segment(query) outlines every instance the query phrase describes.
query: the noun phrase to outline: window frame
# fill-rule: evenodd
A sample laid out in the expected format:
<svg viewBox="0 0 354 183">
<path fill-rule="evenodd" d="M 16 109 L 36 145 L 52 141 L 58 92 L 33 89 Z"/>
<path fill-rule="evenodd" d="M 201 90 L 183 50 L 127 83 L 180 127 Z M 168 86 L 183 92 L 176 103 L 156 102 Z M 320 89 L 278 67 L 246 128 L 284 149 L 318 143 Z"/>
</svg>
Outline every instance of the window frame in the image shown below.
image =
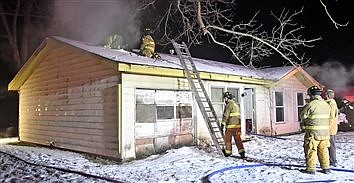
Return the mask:
<svg viewBox="0 0 354 183">
<path fill-rule="evenodd" d="M 135 122 L 138 123 L 155 123 L 160 121 L 173 120 L 177 120 L 181 119 L 177 116 L 177 107 L 181 106 L 190 108 L 191 110 L 188 118 L 181 118 L 182 119 L 189 119 L 193 118 L 193 96 L 192 91 L 188 90 L 159 89 L 143 88 L 136 88 L 135 91 Z M 136 115 L 141 111 L 138 111 L 138 105 L 150 105 L 155 108 L 155 116 L 154 121 L 146 121 L 138 120 L 137 116 Z M 172 118 L 158 118 L 158 109 L 162 107 L 173 107 L 172 114 L 171 113 Z M 165 91 L 168 96 L 168 93 L 172 93 L 173 97 L 172 101 L 168 100 L 164 101 L 157 97 L 160 96 L 158 93 L 164 93 Z M 148 96 L 149 94 L 147 103 L 142 102 L 140 101 L 144 101 L 139 97 L 139 103 L 138 100 L 138 92 L 142 92 L 145 91 Z M 178 96 L 179 92 L 187 92 L 183 95 L 189 95 L 184 97 L 184 100 L 180 100 L 180 97 Z M 153 103 L 149 97 L 153 96 Z M 185 98 L 188 98 L 187 101 Z M 140 106 L 140 108 L 144 108 L 142 107 Z M 182 116 L 186 116 L 184 115 L 182 114 Z M 159 99 L 158 101 L 157 98 Z"/>
<path fill-rule="evenodd" d="M 216 105 L 221 106 L 220 109 L 221 107 L 220 115 L 216 110 L 217 117 L 218 115 L 218 120 L 221 121 L 225 106 L 225 102 L 223 100 L 223 96 L 220 103 L 220 101 L 213 101 L 213 94 L 212 90 L 215 89 L 221 89 L 222 91 L 221 95 L 222 97 L 223 93 L 230 90 L 237 90 L 237 96 L 235 96 L 236 102 L 239 103 L 240 103 L 240 93 L 241 87 L 233 86 L 225 86 L 215 85 L 211 85 L 210 88 L 210 96 L 211 102 L 214 108 L 214 110 Z M 233 92 L 232 94 L 234 94 Z"/>
<path fill-rule="evenodd" d="M 297 101 L 296 99 L 297 116 L 297 121 L 300 122 L 301 122 L 300 114 L 302 109 L 306 104 L 305 99 L 306 94 L 303 92 L 296 92 L 296 97 Z M 303 101 L 302 105 L 300 104 L 299 103 L 299 94 L 303 95 L 302 96 L 302 103 Z"/>
<path fill-rule="evenodd" d="M 285 113 L 284 96 L 284 91 L 275 91 L 274 94 L 274 105 L 275 117 L 274 115 L 275 119 L 275 123 L 284 123 L 285 121 Z M 278 96 L 277 98 L 277 93 L 281 94 L 282 99 L 281 100 L 282 105 L 278 105 L 278 100 L 277 102 Z M 281 118 L 283 119 L 278 120 L 278 109 L 281 109 L 282 110 L 282 114 Z"/>
</svg>

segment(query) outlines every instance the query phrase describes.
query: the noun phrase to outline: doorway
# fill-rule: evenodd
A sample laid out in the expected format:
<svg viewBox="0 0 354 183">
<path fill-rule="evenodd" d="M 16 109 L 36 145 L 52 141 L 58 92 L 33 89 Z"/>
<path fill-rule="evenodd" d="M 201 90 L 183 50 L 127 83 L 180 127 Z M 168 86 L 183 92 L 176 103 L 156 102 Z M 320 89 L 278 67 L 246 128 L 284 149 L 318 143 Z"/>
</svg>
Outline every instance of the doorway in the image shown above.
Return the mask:
<svg viewBox="0 0 354 183">
<path fill-rule="evenodd" d="M 255 106 L 254 99 L 254 89 L 252 88 L 245 88 L 244 91 L 241 96 L 243 97 L 244 106 L 245 112 L 244 110 L 246 125 L 246 133 L 256 133 L 257 131 L 257 125 L 255 119 L 255 109 L 254 104 Z"/>
</svg>

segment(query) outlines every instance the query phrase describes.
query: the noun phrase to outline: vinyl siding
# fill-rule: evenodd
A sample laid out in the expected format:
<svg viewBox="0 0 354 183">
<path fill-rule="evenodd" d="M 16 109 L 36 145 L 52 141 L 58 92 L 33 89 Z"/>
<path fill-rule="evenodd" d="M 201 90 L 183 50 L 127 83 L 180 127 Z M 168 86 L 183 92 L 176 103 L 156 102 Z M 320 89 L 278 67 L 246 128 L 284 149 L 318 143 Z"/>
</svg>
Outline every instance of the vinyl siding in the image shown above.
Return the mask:
<svg viewBox="0 0 354 183">
<path fill-rule="evenodd" d="M 118 147 L 117 90 L 118 78 L 115 63 L 102 60 L 98 57 L 65 47 L 59 47 L 51 52 L 40 64 L 20 89 L 20 115 L 19 130 L 20 140 L 30 142 L 47 145 L 52 141 L 57 146 L 61 148 L 74 150 L 118 158 Z"/>
</svg>

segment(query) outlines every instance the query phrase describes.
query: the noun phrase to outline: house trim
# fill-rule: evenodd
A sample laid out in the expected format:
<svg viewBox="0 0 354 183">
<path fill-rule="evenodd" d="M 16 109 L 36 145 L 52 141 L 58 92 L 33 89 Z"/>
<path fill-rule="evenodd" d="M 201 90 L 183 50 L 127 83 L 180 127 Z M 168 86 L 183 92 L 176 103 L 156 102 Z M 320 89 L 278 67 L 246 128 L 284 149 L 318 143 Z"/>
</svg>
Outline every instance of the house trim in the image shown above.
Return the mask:
<svg viewBox="0 0 354 183">
<path fill-rule="evenodd" d="M 122 72 L 135 74 L 154 75 L 161 76 L 186 78 L 186 77 L 183 70 L 179 70 L 175 69 L 158 67 L 151 66 L 139 65 L 123 63 L 119 63 L 118 67 L 118 71 Z M 272 83 L 272 81 L 259 79 L 245 77 L 232 75 L 219 74 L 213 73 L 203 72 L 199 72 L 201 79 L 207 80 L 222 81 L 240 83 L 254 84 L 261 85 L 266 85 Z"/>
</svg>

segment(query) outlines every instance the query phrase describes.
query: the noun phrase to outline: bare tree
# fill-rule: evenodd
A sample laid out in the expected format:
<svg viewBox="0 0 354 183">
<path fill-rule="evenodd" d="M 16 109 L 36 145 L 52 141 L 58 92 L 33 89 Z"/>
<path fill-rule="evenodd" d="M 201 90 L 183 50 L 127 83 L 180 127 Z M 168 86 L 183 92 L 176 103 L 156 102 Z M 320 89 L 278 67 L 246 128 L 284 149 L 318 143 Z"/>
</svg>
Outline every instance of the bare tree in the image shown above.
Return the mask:
<svg viewBox="0 0 354 183">
<path fill-rule="evenodd" d="M 34 48 L 30 48 L 31 44 L 39 41 L 34 41 L 35 35 L 39 34 L 41 27 L 36 25 L 36 31 L 33 31 L 35 22 L 33 19 L 34 18 L 39 22 L 38 20 L 48 19 L 48 17 L 34 13 L 35 9 L 37 13 L 40 11 L 49 11 L 47 10 L 43 10 L 43 5 L 47 5 L 48 3 L 42 1 L 30 0 L 18 0 L 14 1 L 8 1 L 5 5 L 5 3 L 0 2 L 0 32 L 2 35 L 0 38 L 5 40 L 9 43 L 0 45 L 4 47 L 3 49 L 9 50 L 5 52 L 12 53 L 7 55 L 6 53 L 1 55 L 3 60 L 9 60 L 17 71 L 28 58 L 28 55 L 32 52 Z M 37 44 L 32 46 L 38 46 Z"/>
<path fill-rule="evenodd" d="M 350 23 L 348 22 L 344 24 L 341 24 L 337 22 L 337 21 L 333 19 L 331 14 L 329 12 L 326 5 L 323 1 L 324 0 L 320 0 L 320 2 L 324 9 L 326 13 L 326 14 L 334 25 L 337 30 L 339 27 L 344 27 L 348 25 Z"/>
<path fill-rule="evenodd" d="M 5 37 L 7 40 L 11 49 L 11 54 L 15 67 L 19 67 L 21 64 L 20 56 L 18 47 L 17 42 L 17 17 L 19 13 L 20 5 L 20 0 L 17 0 L 17 3 L 15 11 L 11 13 L 11 16 L 12 14 L 12 18 L 7 18 L 6 16 L 10 14 L 5 12 L 3 6 L 1 2 L 0 3 L 0 14 L 2 22 L 2 24 L 5 30 Z"/>
<path fill-rule="evenodd" d="M 270 15 L 273 19 L 274 24 L 270 30 L 266 30 L 262 24 L 257 19 L 258 13 L 249 19 L 236 22 L 235 7 L 236 3 L 240 0 L 176 0 L 171 1 L 165 13 L 156 26 L 163 29 L 162 44 L 167 44 L 169 40 L 173 39 L 177 40 L 182 39 L 186 41 L 189 45 L 201 44 L 207 38 L 209 42 L 214 43 L 227 49 L 238 62 L 245 66 L 254 67 L 261 64 L 263 58 L 268 57 L 275 54 L 279 55 L 292 65 L 297 66 L 307 63 L 309 60 L 301 51 L 308 47 L 313 47 L 315 42 L 322 39 L 320 37 L 314 38 L 305 38 L 303 35 L 303 26 L 295 22 L 295 17 L 304 12 L 302 8 L 297 11 L 291 12 L 285 9 L 279 13 L 270 12 Z M 328 17 L 330 17 L 335 26 L 345 26 L 334 21 L 326 9 Z M 322 6 L 326 6 L 321 1 Z M 154 1 L 150 1 L 150 4 Z"/>
</svg>

